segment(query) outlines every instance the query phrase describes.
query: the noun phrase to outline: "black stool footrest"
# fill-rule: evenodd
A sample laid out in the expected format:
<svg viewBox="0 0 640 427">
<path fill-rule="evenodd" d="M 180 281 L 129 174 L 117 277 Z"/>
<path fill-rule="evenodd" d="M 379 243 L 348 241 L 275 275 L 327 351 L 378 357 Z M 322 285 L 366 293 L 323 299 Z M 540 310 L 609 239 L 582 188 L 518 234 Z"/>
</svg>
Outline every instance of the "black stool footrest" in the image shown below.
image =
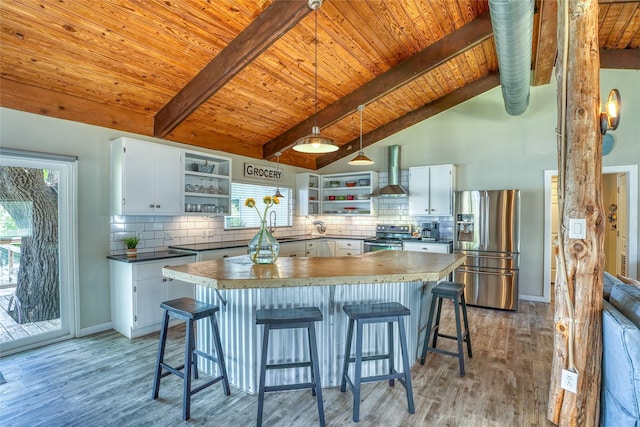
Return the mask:
<svg viewBox="0 0 640 427">
<path fill-rule="evenodd" d="M 271 364 L 267 364 L 266 367 L 267 370 L 282 369 L 292 368 L 311 367 L 312 365 L 311 361 L 307 361 L 309 362 L 295 362 L 287 363 Z"/>
</svg>

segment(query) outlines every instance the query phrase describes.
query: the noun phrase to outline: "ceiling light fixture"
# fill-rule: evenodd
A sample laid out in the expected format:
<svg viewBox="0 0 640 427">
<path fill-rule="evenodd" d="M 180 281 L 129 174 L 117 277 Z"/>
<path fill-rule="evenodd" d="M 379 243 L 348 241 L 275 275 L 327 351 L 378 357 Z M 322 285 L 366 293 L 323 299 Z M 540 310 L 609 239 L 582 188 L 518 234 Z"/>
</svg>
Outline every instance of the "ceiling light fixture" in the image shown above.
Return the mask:
<svg viewBox="0 0 640 427">
<path fill-rule="evenodd" d="M 322 3 L 322 0 L 309 0 L 308 5 L 310 9 L 315 10 L 315 36 L 314 40 L 315 48 L 315 102 L 314 125 L 311 134 L 305 136 L 297 140 L 292 148 L 296 151 L 304 153 L 327 153 L 335 151 L 339 148 L 334 141 L 327 137 L 320 134 L 320 129 L 317 123 L 318 101 L 318 40 L 317 36 L 318 32 L 318 9 Z"/>
<path fill-rule="evenodd" d="M 370 165 L 374 164 L 374 161 L 365 156 L 363 150 L 363 125 L 362 121 L 363 111 L 365 107 L 364 105 L 359 105 L 358 110 L 360 113 L 360 148 L 358 153 L 353 159 L 348 162 L 349 165 Z"/>
<path fill-rule="evenodd" d="M 277 187 L 276 192 L 274 195 L 274 197 L 280 198 L 284 198 L 285 196 L 281 194 L 279 187 L 280 178 L 279 169 L 280 157 L 282 153 L 280 152 L 276 152 L 277 162 L 277 169 L 276 167 L 277 175 L 277 180 L 278 184 Z"/>
<path fill-rule="evenodd" d="M 612 89 L 609 94 L 608 99 L 604 107 L 604 111 L 600 113 L 600 130 L 602 135 L 605 135 L 608 130 L 616 130 L 620 122 L 621 104 L 621 97 L 619 91 L 616 89 Z"/>
</svg>

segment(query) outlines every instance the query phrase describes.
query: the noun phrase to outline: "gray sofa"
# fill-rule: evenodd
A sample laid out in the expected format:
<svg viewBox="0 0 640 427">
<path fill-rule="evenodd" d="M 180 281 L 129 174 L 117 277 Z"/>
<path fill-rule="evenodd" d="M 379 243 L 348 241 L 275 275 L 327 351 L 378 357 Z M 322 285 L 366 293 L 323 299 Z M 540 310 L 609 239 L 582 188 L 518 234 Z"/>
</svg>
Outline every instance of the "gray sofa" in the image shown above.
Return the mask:
<svg viewBox="0 0 640 427">
<path fill-rule="evenodd" d="M 640 427 L 640 288 L 624 283 L 605 272 L 604 284 L 605 292 L 602 315 L 603 337 L 603 348 L 601 394 L 601 413 L 600 422 L 601 426 L 630 427 Z"/>
</svg>

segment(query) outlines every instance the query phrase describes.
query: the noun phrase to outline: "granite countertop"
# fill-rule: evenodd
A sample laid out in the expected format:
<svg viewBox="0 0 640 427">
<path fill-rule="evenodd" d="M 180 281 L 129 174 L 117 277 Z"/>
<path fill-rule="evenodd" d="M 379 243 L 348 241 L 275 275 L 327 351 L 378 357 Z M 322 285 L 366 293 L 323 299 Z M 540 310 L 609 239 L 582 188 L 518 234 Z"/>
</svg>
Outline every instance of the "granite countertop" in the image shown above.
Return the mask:
<svg viewBox="0 0 640 427">
<path fill-rule="evenodd" d="M 202 251 L 226 249 L 248 246 L 250 240 L 238 240 L 234 241 L 229 241 L 205 243 L 200 243 L 180 245 L 172 245 L 168 247 L 171 249 L 186 251 L 198 252 Z M 364 236 L 327 235 L 315 235 L 307 234 L 309 235 L 287 236 L 275 236 L 279 243 L 283 244 L 291 242 L 325 239 L 342 239 L 359 240 L 372 237 L 370 235 Z"/>
<path fill-rule="evenodd" d="M 107 256 L 107 258 L 112 260 L 129 263 L 143 262 L 150 261 L 173 258 L 182 257 L 193 256 L 193 253 L 181 252 L 170 250 L 166 251 L 142 252 L 138 252 L 136 256 L 130 257 L 125 254 L 111 255 Z"/>
<path fill-rule="evenodd" d="M 385 282 L 436 281 L 443 278 L 463 263 L 466 257 L 459 254 L 443 254 L 397 251 L 376 251 L 360 255 L 340 257 L 322 257 L 306 258 L 288 257 L 280 258 L 272 265 L 254 265 L 248 255 L 162 268 L 165 277 L 184 281 L 221 290 L 226 289 L 266 288 L 339 285 L 377 283 Z"/>
</svg>

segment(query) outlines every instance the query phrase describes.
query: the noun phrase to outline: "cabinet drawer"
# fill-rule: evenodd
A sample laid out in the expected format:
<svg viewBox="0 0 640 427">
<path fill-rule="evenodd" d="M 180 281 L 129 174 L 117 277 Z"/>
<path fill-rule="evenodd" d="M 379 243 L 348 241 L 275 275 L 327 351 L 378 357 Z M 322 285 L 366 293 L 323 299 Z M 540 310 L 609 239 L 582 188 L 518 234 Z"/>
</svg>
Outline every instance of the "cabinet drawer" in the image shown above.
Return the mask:
<svg viewBox="0 0 640 427">
<path fill-rule="evenodd" d="M 340 250 L 352 250 L 360 252 L 361 250 L 362 242 L 359 240 L 337 240 L 337 249 Z"/>
<path fill-rule="evenodd" d="M 449 244 L 430 243 L 405 242 L 403 246 L 403 250 L 412 251 L 416 251 L 438 253 L 449 253 Z"/>
<path fill-rule="evenodd" d="M 182 257 L 174 259 L 170 259 L 159 261 L 136 263 L 135 266 L 135 272 L 134 279 L 139 280 L 153 278 L 162 277 L 162 268 L 166 266 L 174 266 L 194 262 L 195 259 L 192 255 L 187 257 Z"/>
</svg>

